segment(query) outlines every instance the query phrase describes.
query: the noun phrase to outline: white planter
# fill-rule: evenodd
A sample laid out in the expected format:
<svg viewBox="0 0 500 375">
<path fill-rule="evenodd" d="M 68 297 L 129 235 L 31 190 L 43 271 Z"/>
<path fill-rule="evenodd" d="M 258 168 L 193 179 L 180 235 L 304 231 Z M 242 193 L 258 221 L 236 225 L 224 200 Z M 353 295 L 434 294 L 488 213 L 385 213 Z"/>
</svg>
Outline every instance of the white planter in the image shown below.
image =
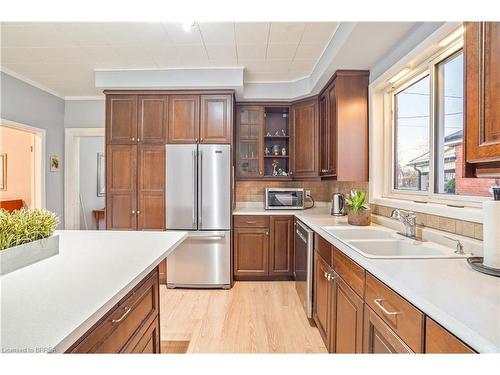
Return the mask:
<svg viewBox="0 0 500 375">
<path fill-rule="evenodd" d="M 0 251 L 0 264 L 1 266 L 0 275 L 4 275 L 19 269 L 51 257 L 59 253 L 59 236 L 55 235 L 50 237 L 13 247 Z"/>
</svg>

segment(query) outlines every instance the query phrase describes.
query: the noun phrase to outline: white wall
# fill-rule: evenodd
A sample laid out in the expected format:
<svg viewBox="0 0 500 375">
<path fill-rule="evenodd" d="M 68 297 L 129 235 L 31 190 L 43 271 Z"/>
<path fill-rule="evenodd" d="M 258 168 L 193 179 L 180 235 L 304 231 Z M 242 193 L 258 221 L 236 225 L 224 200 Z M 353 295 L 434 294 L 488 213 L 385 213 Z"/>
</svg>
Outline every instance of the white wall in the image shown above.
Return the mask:
<svg viewBox="0 0 500 375">
<path fill-rule="evenodd" d="M 105 204 L 105 197 L 97 197 L 97 152 L 104 152 L 104 137 L 80 137 L 80 153 L 79 157 L 80 167 L 79 186 L 81 198 L 84 205 L 85 211 L 81 210 L 80 221 L 80 229 L 96 229 L 95 224 L 95 220 L 91 210 L 104 208 Z M 105 222 L 101 219 L 100 226 L 101 230 L 105 228 Z M 84 214 L 87 221 L 88 228 L 85 227 Z"/>
</svg>

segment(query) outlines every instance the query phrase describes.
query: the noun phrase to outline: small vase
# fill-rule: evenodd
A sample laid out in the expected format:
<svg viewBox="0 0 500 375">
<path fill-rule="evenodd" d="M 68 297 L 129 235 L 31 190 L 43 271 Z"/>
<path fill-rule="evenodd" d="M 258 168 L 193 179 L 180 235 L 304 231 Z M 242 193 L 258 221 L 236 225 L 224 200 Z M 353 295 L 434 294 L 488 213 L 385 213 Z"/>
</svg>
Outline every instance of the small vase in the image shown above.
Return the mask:
<svg viewBox="0 0 500 375">
<path fill-rule="evenodd" d="M 361 226 L 367 226 L 371 224 L 371 209 L 366 209 L 368 210 L 363 210 L 355 211 L 349 210 L 348 213 L 348 224 L 352 225 Z"/>
</svg>

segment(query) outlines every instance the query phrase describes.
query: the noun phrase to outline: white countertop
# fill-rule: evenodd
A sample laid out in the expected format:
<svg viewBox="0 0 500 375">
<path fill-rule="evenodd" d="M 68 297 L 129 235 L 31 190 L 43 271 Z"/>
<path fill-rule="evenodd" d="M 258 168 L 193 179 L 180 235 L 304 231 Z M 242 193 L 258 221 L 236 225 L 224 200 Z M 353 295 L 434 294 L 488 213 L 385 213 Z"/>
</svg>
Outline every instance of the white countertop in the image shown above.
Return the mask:
<svg viewBox="0 0 500 375">
<path fill-rule="evenodd" d="M 64 352 L 91 327 L 114 305 L 176 248 L 186 238 L 187 232 L 176 231 L 160 232 L 76 231 L 55 231 L 59 236 L 59 254 L 15 271 L 1 277 L 1 328 L 0 345 L 3 352 L 45 352 L 49 351 Z"/>
<path fill-rule="evenodd" d="M 346 217 L 332 217 L 325 206 L 306 210 L 267 211 L 263 207 L 251 206 L 249 207 L 237 207 L 233 215 L 269 215 L 280 214 L 293 215 L 363 267 L 429 316 L 479 352 L 500 352 L 500 278 L 487 275 L 472 270 L 465 259 L 370 259 L 363 256 L 344 242 L 325 231 L 322 226 L 348 225 Z"/>
</svg>

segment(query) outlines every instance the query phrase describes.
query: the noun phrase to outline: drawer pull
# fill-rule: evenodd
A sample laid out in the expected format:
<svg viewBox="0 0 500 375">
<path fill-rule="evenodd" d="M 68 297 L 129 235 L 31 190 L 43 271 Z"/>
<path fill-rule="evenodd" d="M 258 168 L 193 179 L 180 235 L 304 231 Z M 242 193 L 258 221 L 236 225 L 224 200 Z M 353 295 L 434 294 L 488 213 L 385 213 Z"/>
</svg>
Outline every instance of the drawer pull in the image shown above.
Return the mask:
<svg viewBox="0 0 500 375">
<path fill-rule="evenodd" d="M 111 323 L 118 323 L 122 321 L 129 313 L 131 310 L 131 308 L 127 307 L 123 310 L 125 310 L 124 314 L 118 319 L 113 319 L 112 318 Z"/>
<path fill-rule="evenodd" d="M 386 309 L 382 304 L 383 299 L 374 299 L 374 303 L 380 308 L 384 315 L 392 316 L 397 315 L 402 313 L 399 312 L 392 312 Z"/>
<path fill-rule="evenodd" d="M 246 221 L 246 224 L 255 224 L 258 222 L 254 221 Z"/>
</svg>

